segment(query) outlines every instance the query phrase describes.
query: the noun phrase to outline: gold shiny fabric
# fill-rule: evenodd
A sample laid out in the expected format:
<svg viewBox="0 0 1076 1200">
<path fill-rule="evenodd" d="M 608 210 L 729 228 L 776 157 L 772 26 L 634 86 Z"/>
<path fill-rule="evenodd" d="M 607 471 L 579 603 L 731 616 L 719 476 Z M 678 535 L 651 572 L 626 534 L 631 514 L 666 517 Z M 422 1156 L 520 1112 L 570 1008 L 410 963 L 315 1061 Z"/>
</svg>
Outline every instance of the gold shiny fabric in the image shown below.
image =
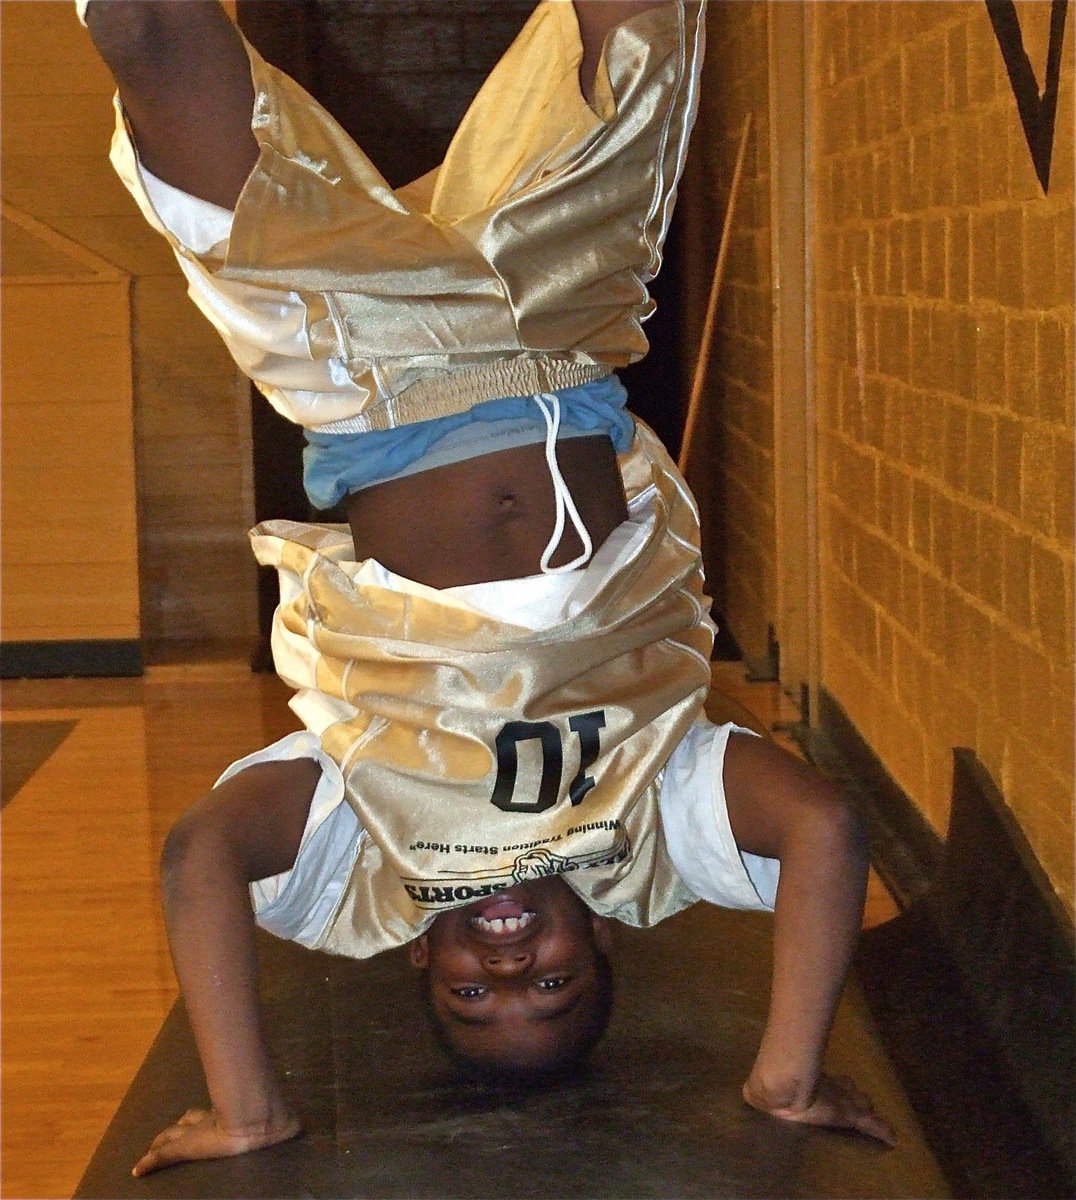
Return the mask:
<svg viewBox="0 0 1076 1200">
<path fill-rule="evenodd" d="M 543 0 L 467 111 L 440 169 L 394 191 L 348 134 L 303 89 L 248 48 L 256 94 L 253 127 L 261 154 L 239 200 L 224 262 L 202 261 L 222 278 L 298 292 L 307 308 L 310 349 L 314 358 L 340 357 L 362 393 L 348 431 L 384 428 L 464 410 L 483 400 L 576 386 L 640 357 L 648 346 L 640 324 L 653 308 L 644 286 L 656 272 L 695 108 L 703 35 L 699 6 L 674 3 L 636 15 L 609 34 L 598 73 L 594 108 L 583 98 L 577 79 L 582 50 L 574 7 L 568 0 Z"/>
<path fill-rule="evenodd" d="M 633 449 L 620 460 L 628 499 L 652 491 L 656 516 L 644 539 L 573 618 L 540 633 L 497 622 L 434 592 L 412 595 L 356 582 L 347 529 L 278 521 L 259 525 L 251 535 L 259 562 L 278 568 L 282 592 L 273 635 L 278 673 L 299 690 L 292 705 L 341 769 L 349 801 L 365 831 L 345 897 L 327 930 L 323 948 L 361 958 L 413 939 L 441 912 L 533 876 L 559 873 L 593 911 L 635 925 L 653 924 L 697 899 L 677 878 L 665 847 L 657 805 L 660 769 L 699 712 L 709 684 L 712 637 L 699 557 L 697 515 L 691 496 L 655 436 L 640 426 Z"/>
</svg>

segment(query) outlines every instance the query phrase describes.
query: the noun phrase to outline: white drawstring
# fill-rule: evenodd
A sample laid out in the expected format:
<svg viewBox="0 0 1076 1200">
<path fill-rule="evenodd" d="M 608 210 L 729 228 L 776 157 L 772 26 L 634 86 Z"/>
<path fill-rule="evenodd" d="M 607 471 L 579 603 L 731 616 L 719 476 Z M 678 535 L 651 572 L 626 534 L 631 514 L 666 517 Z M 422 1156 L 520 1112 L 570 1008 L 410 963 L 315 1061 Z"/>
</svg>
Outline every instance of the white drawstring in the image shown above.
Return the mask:
<svg viewBox="0 0 1076 1200">
<path fill-rule="evenodd" d="M 560 471 L 556 455 L 556 443 L 560 425 L 561 414 L 559 398 L 554 394 L 535 394 L 534 399 L 545 419 L 547 427 L 547 435 L 545 445 L 546 458 L 553 484 L 556 507 L 555 528 L 540 562 L 541 573 L 550 574 L 571 571 L 585 564 L 592 554 L 593 546 L 588 531 L 579 515 L 573 499 Z M 564 532 L 566 511 L 583 543 L 583 552 L 570 562 L 557 567 L 549 567 L 549 561 L 560 544 Z"/>
</svg>

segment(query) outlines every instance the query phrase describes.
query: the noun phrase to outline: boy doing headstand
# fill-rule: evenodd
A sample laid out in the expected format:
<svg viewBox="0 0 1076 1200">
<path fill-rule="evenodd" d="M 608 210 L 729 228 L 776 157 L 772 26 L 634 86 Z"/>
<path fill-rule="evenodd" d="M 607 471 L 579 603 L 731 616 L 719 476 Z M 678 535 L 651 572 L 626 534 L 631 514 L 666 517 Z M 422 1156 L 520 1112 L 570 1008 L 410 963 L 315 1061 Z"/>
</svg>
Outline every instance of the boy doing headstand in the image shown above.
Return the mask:
<svg viewBox="0 0 1076 1200">
<path fill-rule="evenodd" d="M 697 99 L 703 32 L 701 7 L 678 0 L 544 0 L 467 111 L 440 169 L 395 191 L 332 116 L 243 42 L 219 5 L 195 0 L 82 0 L 79 7 L 120 91 L 113 162 L 152 225 L 169 239 L 196 302 L 276 409 L 306 427 L 305 486 L 317 508 L 347 499 L 348 527 L 266 522 L 253 532 L 256 556 L 281 574 L 273 656 L 306 729 L 234 765 L 168 836 L 161 874 L 172 953 L 209 1086 L 212 1110 L 190 1112 L 156 1139 L 134 1172 L 268 1146 L 300 1131 L 271 1068 L 258 1018 L 254 923 L 307 945 L 361 957 L 407 942 L 449 1053 L 471 1069 L 542 1077 L 580 1059 L 600 1034 L 608 1008 L 608 919 L 648 926 L 698 900 L 776 910 L 770 1014 L 744 1099 L 783 1119 L 856 1129 L 888 1141 L 893 1134 L 851 1082 L 824 1074 L 822 1056 L 861 917 L 867 863 L 859 824 L 830 784 L 767 742 L 700 718 L 712 646 L 693 498 L 655 437 L 629 416 L 613 370 L 645 353 L 646 283 L 656 272 Z"/>
</svg>

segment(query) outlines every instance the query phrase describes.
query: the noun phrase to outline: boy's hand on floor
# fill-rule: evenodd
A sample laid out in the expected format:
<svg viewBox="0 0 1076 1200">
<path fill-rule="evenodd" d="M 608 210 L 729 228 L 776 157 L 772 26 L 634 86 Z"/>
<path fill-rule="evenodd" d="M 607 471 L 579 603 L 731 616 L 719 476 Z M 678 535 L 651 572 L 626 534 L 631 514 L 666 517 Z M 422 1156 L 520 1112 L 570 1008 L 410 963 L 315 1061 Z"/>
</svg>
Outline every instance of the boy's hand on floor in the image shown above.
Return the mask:
<svg viewBox="0 0 1076 1200">
<path fill-rule="evenodd" d="M 787 1121 L 855 1131 L 877 1139 L 890 1147 L 896 1146 L 897 1139 L 892 1127 L 876 1112 L 870 1097 L 858 1089 L 850 1077 L 822 1074 L 812 1100 L 801 1107 L 775 1104 L 749 1079 L 742 1091 L 746 1103 L 762 1112 Z"/>
<path fill-rule="evenodd" d="M 174 1124 L 157 1135 L 146 1154 L 139 1159 L 132 1170 L 134 1176 L 142 1176 L 162 1168 L 184 1162 L 233 1156 L 270 1146 L 297 1136 L 302 1126 L 294 1113 L 286 1112 L 276 1121 L 257 1130 L 232 1133 L 221 1127 L 216 1112 L 212 1110 L 190 1109 Z"/>
</svg>

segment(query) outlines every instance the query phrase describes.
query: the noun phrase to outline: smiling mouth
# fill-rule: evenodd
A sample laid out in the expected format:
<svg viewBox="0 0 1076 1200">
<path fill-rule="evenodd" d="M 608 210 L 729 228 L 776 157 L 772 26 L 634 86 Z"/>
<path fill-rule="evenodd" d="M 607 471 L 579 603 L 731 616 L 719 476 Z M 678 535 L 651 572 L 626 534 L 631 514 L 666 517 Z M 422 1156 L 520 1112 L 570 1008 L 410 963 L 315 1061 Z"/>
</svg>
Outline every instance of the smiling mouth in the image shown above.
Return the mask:
<svg viewBox="0 0 1076 1200">
<path fill-rule="evenodd" d="M 518 915 L 488 918 L 482 915 L 474 915 L 468 919 L 468 924 L 478 932 L 498 935 L 504 933 L 518 933 L 526 929 L 536 917 L 536 912 L 529 910 L 524 910 Z"/>
</svg>

